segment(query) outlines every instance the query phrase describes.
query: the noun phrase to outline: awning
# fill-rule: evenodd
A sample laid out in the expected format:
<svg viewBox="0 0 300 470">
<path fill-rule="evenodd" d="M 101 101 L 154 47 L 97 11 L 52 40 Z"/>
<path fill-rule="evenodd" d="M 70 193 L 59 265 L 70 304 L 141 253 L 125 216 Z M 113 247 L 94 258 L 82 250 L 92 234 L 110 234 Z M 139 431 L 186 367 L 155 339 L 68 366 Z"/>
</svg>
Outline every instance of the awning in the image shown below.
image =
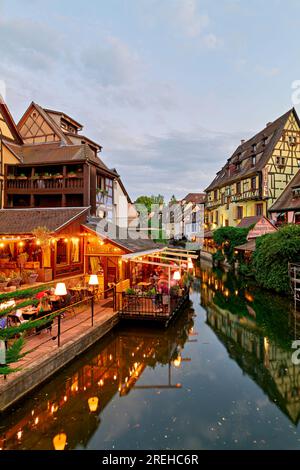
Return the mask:
<svg viewBox="0 0 300 470">
<path fill-rule="evenodd" d="M 247 251 L 254 252 L 256 248 L 256 240 L 254 239 L 252 239 L 250 240 L 244 244 L 240 245 L 235 247 L 235 250 L 242 251 Z"/>
</svg>

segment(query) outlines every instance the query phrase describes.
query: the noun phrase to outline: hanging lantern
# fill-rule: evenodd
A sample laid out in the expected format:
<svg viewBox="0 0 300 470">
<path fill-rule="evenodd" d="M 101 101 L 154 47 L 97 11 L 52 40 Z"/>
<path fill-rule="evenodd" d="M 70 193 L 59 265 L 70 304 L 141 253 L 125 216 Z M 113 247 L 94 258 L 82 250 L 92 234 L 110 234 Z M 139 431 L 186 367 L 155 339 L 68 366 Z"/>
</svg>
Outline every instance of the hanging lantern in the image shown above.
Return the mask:
<svg viewBox="0 0 300 470">
<path fill-rule="evenodd" d="M 93 397 L 88 399 L 88 403 L 90 411 L 91 412 L 96 412 L 98 408 L 99 401 L 98 397 Z"/>
<path fill-rule="evenodd" d="M 53 443 L 54 449 L 58 451 L 62 451 L 65 449 L 67 437 L 65 433 L 60 433 L 53 438 Z"/>
<path fill-rule="evenodd" d="M 173 280 L 179 281 L 181 278 L 181 276 L 180 271 L 175 271 L 173 276 Z"/>
</svg>

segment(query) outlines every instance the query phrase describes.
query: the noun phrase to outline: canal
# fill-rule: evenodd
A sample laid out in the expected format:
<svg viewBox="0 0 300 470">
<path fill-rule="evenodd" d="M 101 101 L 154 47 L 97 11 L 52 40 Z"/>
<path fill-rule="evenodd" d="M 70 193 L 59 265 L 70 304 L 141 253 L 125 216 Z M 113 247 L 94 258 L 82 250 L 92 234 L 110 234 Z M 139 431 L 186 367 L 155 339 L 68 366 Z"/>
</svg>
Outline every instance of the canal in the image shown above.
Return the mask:
<svg viewBox="0 0 300 470">
<path fill-rule="evenodd" d="M 148 326 L 121 325 L 103 340 L 34 393 L 0 418 L 0 449 L 123 449 L 295 449 L 300 447 L 300 366 L 293 365 L 291 344 L 300 327 L 288 301 L 257 289 L 249 281 L 238 279 L 232 275 L 203 266 L 198 269 L 189 307 L 164 331 Z"/>
</svg>

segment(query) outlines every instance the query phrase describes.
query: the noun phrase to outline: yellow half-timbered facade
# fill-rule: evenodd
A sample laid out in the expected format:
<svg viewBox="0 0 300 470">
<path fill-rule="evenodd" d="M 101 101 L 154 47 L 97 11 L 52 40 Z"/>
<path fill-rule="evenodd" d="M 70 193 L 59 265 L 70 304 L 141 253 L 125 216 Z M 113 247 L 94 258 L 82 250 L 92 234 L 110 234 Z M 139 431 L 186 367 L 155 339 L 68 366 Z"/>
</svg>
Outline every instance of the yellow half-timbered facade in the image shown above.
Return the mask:
<svg viewBox="0 0 300 470">
<path fill-rule="evenodd" d="M 22 140 L 17 129 L 15 124 L 5 103 L 1 99 L 0 95 L 0 208 L 3 208 L 4 194 L 3 196 L 4 186 L 4 173 L 5 165 L 16 165 L 20 163 L 20 158 L 8 147 L 9 143 L 22 144 Z"/>
<path fill-rule="evenodd" d="M 241 143 L 206 190 L 207 195 L 206 214 L 206 227 L 213 230 L 222 226 L 237 226 L 243 217 L 268 215 L 268 211 L 282 193 L 290 181 L 298 171 L 300 166 L 300 121 L 294 107 L 282 116 L 273 122 L 267 124 L 263 130 L 250 139 Z"/>
</svg>

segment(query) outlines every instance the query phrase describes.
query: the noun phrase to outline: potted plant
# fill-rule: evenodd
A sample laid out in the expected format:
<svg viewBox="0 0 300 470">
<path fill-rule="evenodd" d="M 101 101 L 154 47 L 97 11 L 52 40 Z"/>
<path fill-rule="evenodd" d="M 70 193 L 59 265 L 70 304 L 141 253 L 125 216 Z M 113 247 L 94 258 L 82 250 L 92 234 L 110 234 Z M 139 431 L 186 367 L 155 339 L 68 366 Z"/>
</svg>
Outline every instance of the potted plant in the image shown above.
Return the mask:
<svg viewBox="0 0 300 470">
<path fill-rule="evenodd" d="M 70 171 L 67 176 L 70 178 L 78 177 L 77 176 L 77 175 L 75 171 Z"/>
<path fill-rule="evenodd" d="M 13 174 L 9 174 L 7 177 L 7 179 L 11 180 L 15 179 L 15 175 Z"/>
<path fill-rule="evenodd" d="M 26 270 L 28 271 L 24 271 L 25 278 L 27 283 L 32 284 L 33 284 L 37 281 L 38 275 L 34 270 Z"/>
<path fill-rule="evenodd" d="M 55 179 L 59 179 L 63 178 L 63 175 L 62 174 L 58 172 L 59 173 L 57 173 L 53 176 Z"/>
<path fill-rule="evenodd" d="M 19 287 L 21 283 L 22 279 L 19 273 L 12 271 L 10 274 L 10 280 L 8 284 L 10 286 L 12 286 Z"/>
<path fill-rule="evenodd" d="M 3 290 L 7 287 L 10 280 L 10 278 L 6 278 L 8 277 L 4 274 L 6 273 L 1 272 L 0 275 L 0 288 L 1 292 Z"/>
<path fill-rule="evenodd" d="M 50 173 L 46 172 L 43 174 L 43 179 L 51 179 L 52 177 L 52 175 Z"/>
<path fill-rule="evenodd" d="M 18 177 L 18 179 L 24 180 L 28 178 L 27 177 L 24 173 L 21 173 Z"/>
</svg>

